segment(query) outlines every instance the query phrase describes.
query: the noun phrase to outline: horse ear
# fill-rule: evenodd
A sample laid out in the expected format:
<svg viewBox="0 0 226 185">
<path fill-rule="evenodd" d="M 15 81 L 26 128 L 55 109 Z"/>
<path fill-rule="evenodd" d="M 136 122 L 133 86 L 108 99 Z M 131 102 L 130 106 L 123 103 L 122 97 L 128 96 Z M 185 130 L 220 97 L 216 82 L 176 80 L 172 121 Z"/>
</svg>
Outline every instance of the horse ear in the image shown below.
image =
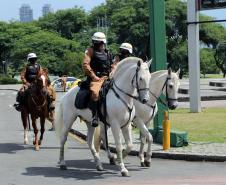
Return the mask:
<svg viewBox="0 0 226 185">
<path fill-rule="evenodd" d="M 177 72 L 176 73 L 179 78 L 181 70 L 180 68 L 179 68 Z"/>
<path fill-rule="evenodd" d="M 139 68 L 141 66 L 141 62 L 142 61 L 138 60 L 137 65 Z"/>
<path fill-rule="evenodd" d="M 168 75 L 171 75 L 172 70 L 170 66 L 168 69 Z"/>
<path fill-rule="evenodd" d="M 153 59 L 152 59 L 147 62 L 149 69 L 152 63 Z"/>
</svg>

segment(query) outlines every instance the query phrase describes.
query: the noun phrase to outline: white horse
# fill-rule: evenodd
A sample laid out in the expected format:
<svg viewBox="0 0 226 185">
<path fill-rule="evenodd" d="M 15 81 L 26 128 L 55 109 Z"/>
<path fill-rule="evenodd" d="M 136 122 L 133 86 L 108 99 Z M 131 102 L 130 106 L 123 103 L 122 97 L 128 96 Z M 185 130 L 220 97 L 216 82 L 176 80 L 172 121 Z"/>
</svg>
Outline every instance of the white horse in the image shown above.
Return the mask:
<svg viewBox="0 0 226 185">
<path fill-rule="evenodd" d="M 106 105 L 107 109 L 106 118 L 107 122 L 111 127 L 113 134 L 115 142 L 117 152 L 117 156 L 118 162 L 122 176 L 128 176 L 129 174 L 123 162 L 122 153 L 122 145 L 120 136 L 120 132 L 121 128 L 125 128 L 129 127 L 129 123 L 133 120 L 135 113 L 133 102 L 134 96 L 138 94 L 139 101 L 145 103 L 150 100 L 149 91 L 149 84 L 151 76 L 149 72 L 149 65 L 138 58 L 134 57 L 130 57 L 123 60 L 118 64 L 114 73 L 111 80 L 112 82 L 112 86 L 109 90 L 106 96 Z M 65 94 L 65 96 L 61 99 L 56 120 L 56 129 L 60 138 L 60 154 L 59 163 L 61 169 L 66 169 L 66 164 L 64 160 L 64 146 L 67 139 L 67 136 L 70 129 L 77 117 L 81 117 L 87 124 L 88 130 L 88 134 L 87 141 L 90 149 L 94 157 L 96 164 L 97 170 L 102 170 L 103 168 L 99 158 L 99 156 L 94 146 L 93 137 L 95 128 L 94 128 L 89 124 L 92 119 L 92 113 L 90 109 L 77 109 L 74 105 L 74 100 L 79 89 L 79 87 L 75 87 Z"/>
<path fill-rule="evenodd" d="M 173 73 L 170 68 L 169 70 L 163 70 L 151 73 L 151 78 L 149 87 L 150 99 L 145 105 L 141 103 L 135 99 L 134 100 L 135 112 L 135 116 L 133 120 L 133 124 L 137 126 L 137 127 L 141 132 L 141 143 L 140 147 L 139 156 L 141 162 L 141 166 L 144 167 L 144 166 L 148 167 L 150 166 L 152 153 L 151 148 L 151 144 L 153 143 L 153 139 L 151 134 L 148 129 L 150 125 L 151 121 L 155 116 L 158 110 L 157 101 L 162 93 L 166 96 L 166 102 L 160 101 L 164 104 L 170 109 L 175 109 L 178 104 L 178 97 L 177 99 L 179 84 L 179 70 L 175 73 Z M 132 140 L 131 133 L 127 133 L 129 137 L 125 137 L 125 140 L 127 147 L 123 152 L 123 158 L 131 151 L 132 147 Z M 106 143 L 104 129 L 105 128 L 101 127 L 101 138 L 106 149 Z M 148 146 L 146 153 L 146 158 L 144 158 L 144 146 L 147 140 Z M 98 150 L 99 146 L 97 141 L 96 146 Z M 97 138 L 99 133 L 97 132 Z M 110 153 L 109 149 L 107 153 Z"/>
</svg>

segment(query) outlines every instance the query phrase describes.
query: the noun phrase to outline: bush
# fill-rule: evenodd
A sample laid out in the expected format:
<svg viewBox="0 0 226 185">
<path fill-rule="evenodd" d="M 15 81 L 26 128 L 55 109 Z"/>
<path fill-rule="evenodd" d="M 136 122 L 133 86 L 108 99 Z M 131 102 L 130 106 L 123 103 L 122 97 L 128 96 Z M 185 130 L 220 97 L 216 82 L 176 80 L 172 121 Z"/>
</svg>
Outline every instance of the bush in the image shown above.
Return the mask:
<svg viewBox="0 0 226 185">
<path fill-rule="evenodd" d="M 18 82 L 18 80 L 7 76 L 0 76 L 0 84 L 17 84 Z"/>
</svg>

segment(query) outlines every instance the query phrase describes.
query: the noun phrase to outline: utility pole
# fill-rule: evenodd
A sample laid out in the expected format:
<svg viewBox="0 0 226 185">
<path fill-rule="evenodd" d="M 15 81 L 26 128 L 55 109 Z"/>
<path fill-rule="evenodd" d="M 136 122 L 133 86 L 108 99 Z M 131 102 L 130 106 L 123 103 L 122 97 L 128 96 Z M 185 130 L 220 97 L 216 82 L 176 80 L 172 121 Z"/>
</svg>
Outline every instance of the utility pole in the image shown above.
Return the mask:
<svg viewBox="0 0 226 185">
<path fill-rule="evenodd" d="M 199 24 L 188 24 L 188 53 L 189 73 L 189 87 L 190 107 L 190 111 L 193 112 L 201 112 L 201 108 L 200 87 L 200 62 L 199 41 Z M 190 22 L 198 22 L 199 20 L 199 13 L 197 9 L 197 6 L 196 1 L 192 0 L 188 1 L 187 2 L 187 21 Z"/>
</svg>

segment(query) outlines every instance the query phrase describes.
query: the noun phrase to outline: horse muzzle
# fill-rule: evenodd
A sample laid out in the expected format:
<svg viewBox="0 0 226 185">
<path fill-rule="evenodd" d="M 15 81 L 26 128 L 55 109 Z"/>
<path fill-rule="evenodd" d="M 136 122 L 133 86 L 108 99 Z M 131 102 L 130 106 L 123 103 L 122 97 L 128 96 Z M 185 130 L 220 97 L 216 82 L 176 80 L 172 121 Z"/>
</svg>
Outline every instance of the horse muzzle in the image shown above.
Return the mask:
<svg viewBox="0 0 226 185">
<path fill-rule="evenodd" d="M 168 106 L 170 110 L 173 110 L 177 108 L 178 104 L 178 102 L 173 102 L 175 103 L 168 103 Z"/>
<path fill-rule="evenodd" d="M 149 101 L 147 99 L 143 99 L 142 102 L 144 104 L 145 104 Z"/>
<path fill-rule="evenodd" d="M 142 98 L 140 98 L 141 103 L 146 104 L 150 99 L 150 97 L 148 93 L 147 95 L 146 95 Z"/>
</svg>

